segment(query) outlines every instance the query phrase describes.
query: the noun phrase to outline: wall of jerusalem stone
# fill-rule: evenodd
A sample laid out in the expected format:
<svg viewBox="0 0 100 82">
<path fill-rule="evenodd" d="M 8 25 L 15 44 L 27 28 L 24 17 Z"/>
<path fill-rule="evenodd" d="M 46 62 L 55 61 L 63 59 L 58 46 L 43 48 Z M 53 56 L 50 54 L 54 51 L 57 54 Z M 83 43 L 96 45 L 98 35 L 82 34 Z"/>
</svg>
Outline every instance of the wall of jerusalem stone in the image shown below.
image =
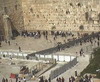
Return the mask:
<svg viewBox="0 0 100 82">
<path fill-rule="evenodd" d="M 34 30 L 55 30 L 78 31 L 82 30 L 87 31 L 96 31 L 100 30 L 100 5 L 100 0 L 0 0 L 0 28 L 4 27 L 3 26 L 2 18 L 3 14 L 7 14 L 10 18 L 10 20 L 12 23 L 13 28 L 16 28 L 19 32 L 23 30 L 33 31 Z"/>
<path fill-rule="evenodd" d="M 0 41 L 2 39 L 4 35 L 3 22 L 3 17 L 2 16 L 4 12 L 3 9 L 3 3 L 2 5 L 3 1 L 4 0 L 0 0 Z"/>
<path fill-rule="evenodd" d="M 100 8 L 100 0 L 22 0 L 22 4 L 24 20 L 24 26 L 25 30 L 60 30 L 77 31 L 81 30 L 88 31 L 96 31 L 100 30 L 100 17 L 98 16 L 100 12 L 99 10 Z"/>
<path fill-rule="evenodd" d="M 1 7 L 0 11 L 2 11 L 2 13 L 0 17 L 1 19 L 5 13 L 6 14 L 8 15 L 12 25 L 12 29 L 15 29 L 19 31 L 19 32 L 24 29 L 24 25 L 23 16 L 22 6 L 22 2 L 19 0 L 0 0 L 1 4 L 0 2 L 1 5 L 0 6 Z"/>
</svg>

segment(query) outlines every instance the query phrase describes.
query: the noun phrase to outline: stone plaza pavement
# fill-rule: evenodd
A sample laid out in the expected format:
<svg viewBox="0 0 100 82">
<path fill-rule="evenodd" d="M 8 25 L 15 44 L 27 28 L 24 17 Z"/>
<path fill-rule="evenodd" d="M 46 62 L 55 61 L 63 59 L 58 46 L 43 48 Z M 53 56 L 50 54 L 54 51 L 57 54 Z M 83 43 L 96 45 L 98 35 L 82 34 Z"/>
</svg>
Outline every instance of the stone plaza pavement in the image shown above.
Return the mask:
<svg viewBox="0 0 100 82">
<path fill-rule="evenodd" d="M 96 44 L 94 39 L 93 46 L 92 47 L 90 43 L 83 44 L 81 47 L 80 45 L 76 45 L 76 46 L 72 47 L 61 52 L 61 53 L 70 53 L 73 54 L 73 55 L 78 56 L 78 62 L 77 65 L 68 70 L 65 72 L 57 77 L 64 77 L 65 78 L 65 82 L 68 82 L 68 78 L 75 75 L 75 70 L 77 70 L 78 73 L 78 76 L 82 70 L 83 71 L 84 68 L 86 68 L 86 66 L 89 64 L 89 58 L 92 50 L 91 50 L 91 47 L 95 48 L 94 47 L 97 47 L 97 44 Z M 51 70 L 55 69 L 56 67 L 55 67 L 49 70 L 50 70 L 43 74 L 43 76 L 45 76 L 46 79 L 48 79 L 49 75 L 50 74 Z M 85 49 L 84 56 L 79 56 L 79 52 L 81 48 L 84 48 Z M 39 80 L 36 80 L 36 81 L 27 81 L 27 82 L 39 82 Z M 51 81 L 51 82 L 56 82 L 56 78 Z M 2 78 L 1 74 L 0 74 L 0 82 L 1 82 L 1 78 Z M 12 82 L 15 82 L 15 79 L 12 80 Z M 87 50 L 87 47 L 88 47 L 88 50 Z M 75 53 L 78 52 L 78 54 Z M 11 82 L 11 81 L 8 81 Z M 87 52 L 88 51 L 88 52 Z M 23 81 L 22 82 L 23 82 Z"/>
</svg>

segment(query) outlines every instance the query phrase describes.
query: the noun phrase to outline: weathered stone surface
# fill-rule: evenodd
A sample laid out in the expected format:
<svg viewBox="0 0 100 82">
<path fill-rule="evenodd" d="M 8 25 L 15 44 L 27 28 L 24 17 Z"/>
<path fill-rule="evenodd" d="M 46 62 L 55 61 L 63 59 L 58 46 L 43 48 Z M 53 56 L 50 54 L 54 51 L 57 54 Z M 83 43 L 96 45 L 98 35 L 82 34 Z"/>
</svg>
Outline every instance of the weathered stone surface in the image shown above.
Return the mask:
<svg viewBox="0 0 100 82">
<path fill-rule="evenodd" d="M 19 0 L 0 0 L 0 12 L 1 10 L 0 16 L 1 14 L 0 18 L 2 18 L 3 14 L 7 14 L 9 16 L 10 20 L 13 25 L 13 28 L 16 28 L 20 33 L 20 30 L 23 30 L 24 26 L 23 15 L 21 1 Z"/>
<path fill-rule="evenodd" d="M 7 15 L 3 15 L 3 20 L 4 26 L 5 38 L 7 41 L 11 39 L 12 35 L 12 34 L 11 22 L 9 20 L 9 16 Z"/>
<path fill-rule="evenodd" d="M 96 31 L 100 30 L 100 17 L 98 17 L 99 12 L 100 14 L 99 8 L 100 10 L 100 1 L 98 0 L 64 0 L 0 0 L 0 27 L 3 31 L 4 27 L 3 29 L 4 24 L 2 20 L 2 16 L 5 14 L 6 14 L 10 17 L 11 25 L 12 23 L 12 28 L 18 30 L 20 33 L 23 30 L 33 31 L 34 30 L 59 30 L 74 31 L 78 31 L 83 30 L 78 28 L 82 25 L 84 26 L 84 31 Z M 86 11 L 88 13 L 87 20 L 86 17 Z M 55 29 L 53 28 L 54 26 L 55 28 Z"/>
<path fill-rule="evenodd" d="M 90 31 L 88 30 L 92 31 L 97 30 L 95 31 L 99 30 L 99 23 L 97 22 L 98 20 L 97 16 L 99 13 L 99 5 L 100 1 L 96 0 L 73 0 L 75 1 L 71 0 L 41 0 L 43 1 L 39 0 L 22 0 L 22 4 L 24 19 L 24 25 L 26 26 L 24 26 L 26 30 L 52 30 L 53 25 L 54 26 L 57 28 L 54 30 L 64 30 L 77 31 L 81 30 L 79 28 L 80 25 L 83 25 L 85 31 Z M 89 17 L 93 18 L 93 20 L 89 22 L 87 22 L 85 18 L 85 13 L 87 12 L 89 13 Z"/>
</svg>

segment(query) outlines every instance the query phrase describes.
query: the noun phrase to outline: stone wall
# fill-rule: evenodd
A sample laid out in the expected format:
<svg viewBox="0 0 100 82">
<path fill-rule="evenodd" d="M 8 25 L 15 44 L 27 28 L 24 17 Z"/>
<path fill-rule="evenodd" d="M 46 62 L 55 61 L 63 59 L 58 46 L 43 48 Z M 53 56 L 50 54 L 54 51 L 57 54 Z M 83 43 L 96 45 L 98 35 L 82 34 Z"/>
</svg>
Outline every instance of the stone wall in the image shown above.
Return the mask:
<svg viewBox="0 0 100 82">
<path fill-rule="evenodd" d="M 4 12 L 3 9 L 3 0 L 0 0 L 0 40 L 2 40 L 4 36 L 4 32 L 3 25 L 3 17 L 2 16 Z"/>
<path fill-rule="evenodd" d="M 22 4 L 20 0 L 2 0 L 4 1 L 0 0 L 1 1 L 2 1 L 1 7 L 2 5 L 3 14 L 7 14 L 9 17 L 12 24 L 12 28 L 15 29 L 17 29 L 19 32 L 24 29 L 24 24 L 23 17 Z M 1 10 L 1 9 L 0 8 L 0 10 Z"/>
<path fill-rule="evenodd" d="M 4 2 L 5 6 L 3 7 L 7 7 L 7 14 L 10 18 L 14 28 L 16 28 L 19 32 L 24 29 L 24 24 L 23 17 L 22 4 L 21 0 L 4 0 Z"/>
<path fill-rule="evenodd" d="M 79 31 L 81 27 L 79 26 L 83 26 L 85 28 L 80 30 L 89 31 L 96 31 L 100 30 L 99 27 L 100 23 L 98 23 L 98 14 L 100 13 L 99 8 L 100 8 L 99 4 L 100 6 L 100 1 L 98 0 L 22 0 L 22 5 L 24 17 L 24 24 L 25 30 L 53 30 L 51 29 L 56 30 L 62 30 L 75 31 Z M 88 12 L 89 17 L 87 21 L 86 20 L 85 13 Z"/>
<path fill-rule="evenodd" d="M 18 30 L 20 33 L 23 30 L 33 31 L 34 30 L 58 30 L 75 31 L 83 30 L 86 31 L 96 31 L 100 30 L 100 17 L 98 17 L 99 12 L 100 14 L 99 8 L 100 10 L 100 0 L 0 0 L 0 28 L 4 27 L 3 26 L 2 17 L 3 14 L 7 14 L 9 16 L 12 26 L 12 28 L 14 28 Z M 88 17 L 86 20 L 86 13 L 88 13 Z M 83 29 L 81 28 L 84 27 Z"/>
</svg>

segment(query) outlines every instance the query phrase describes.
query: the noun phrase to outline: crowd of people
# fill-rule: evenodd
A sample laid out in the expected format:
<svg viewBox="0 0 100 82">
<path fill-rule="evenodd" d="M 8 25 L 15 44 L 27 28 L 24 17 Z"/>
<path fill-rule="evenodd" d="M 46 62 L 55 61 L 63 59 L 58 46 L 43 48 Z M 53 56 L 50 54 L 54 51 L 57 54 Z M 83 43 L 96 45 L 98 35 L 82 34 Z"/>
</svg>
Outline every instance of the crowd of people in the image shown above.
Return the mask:
<svg viewBox="0 0 100 82">
<path fill-rule="evenodd" d="M 62 76 L 62 78 L 60 77 L 56 79 L 56 82 L 65 82 L 65 80 Z"/>
<path fill-rule="evenodd" d="M 69 78 L 69 82 L 75 82 L 75 78 L 76 77 L 72 76 Z"/>
<path fill-rule="evenodd" d="M 45 36 L 43 37 L 47 40 L 49 40 L 50 37 L 48 36 L 52 36 L 52 37 L 54 41 L 59 37 L 63 38 L 63 37 L 67 38 L 65 37 L 71 36 L 73 40 L 74 39 L 76 38 L 74 38 L 75 34 L 74 33 L 65 31 L 36 31 L 30 32 L 26 31 L 22 31 L 20 34 L 20 36 L 25 37 L 31 37 L 36 39 L 40 39 L 42 35 L 43 36 Z M 4 40 L 6 44 L 10 46 L 12 44 L 10 40 L 5 40 L 7 39 Z M 0 47 L 4 46 L 2 45 L 2 41 L 0 41 Z M 21 47 L 20 44 L 18 49 L 20 50 L 18 51 L 21 51 Z M 78 37 L 80 37 L 80 33 L 77 33 Z M 62 42 L 66 43 L 66 39 Z M 71 39 L 68 39 L 69 42 Z M 54 42 L 52 41 L 50 40 L 50 42 Z M 18 46 L 17 42 L 16 45 L 17 46 Z M 63 40 L 63 39 L 62 38 L 62 40 Z"/>
<path fill-rule="evenodd" d="M 5 78 L 4 79 L 3 77 L 1 82 L 27 82 L 25 77 L 23 78 L 21 78 L 17 77 L 13 78 L 10 77 L 9 79 Z"/>
<path fill-rule="evenodd" d="M 29 68 L 25 66 L 22 66 L 20 69 L 20 74 L 29 74 Z"/>
<path fill-rule="evenodd" d="M 93 77 L 91 75 L 87 75 L 87 74 L 82 77 L 80 77 L 80 78 L 79 77 L 77 78 L 77 76 L 74 77 L 74 76 L 69 77 L 69 81 L 68 82 L 76 82 L 77 81 L 77 82 L 93 82 L 93 79 L 92 79 Z M 61 77 L 58 77 L 56 78 L 56 82 L 66 82 L 64 77 L 61 78 Z M 79 78 L 79 79 L 78 78 Z"/>
<path fill-rule="evenodd" d="M 39 82 L 51 82 L 51 79 L 49 78 L 47 79 L 43 76 L 42 75 L 39 79 Z"/>
<path fill-rule="evenodd" d="M 8 82 L 8 79 L 7 78 L 3 78 L 2 81 L 3 82 Z"/>
<path fill-rule="evenodd" d="M 91 75 L 87 75 L 87 73 L 85 76 L 80 78 L 79 82 L 93 82 L 92 76 Z"/>
<path fill-rule="evenodd" d="M 84 76 L 79 78 L 78 80 L 77 77 L 72 76 L 70 77 L 69 78 L 68 82 L 75 82 L 77 80 L 79 82 L 93 82 L 93 78 L 92 80 L 93 77 L 90 75 L 86 75 L 88 74 L 84 75 Z M 39 80 L 39 82 L 52 82 L 50 78 L 46 79 L 42 76 L 41 76 Z M 63 77 L 57 77 L 56 80 L 56 82 L 67 82 L 64 80 L 67 80 Z M 23 79 L 17 78 L 16 77 L 15 82 L 27 82 L 25 76 Z M 12 79 L 9 79 L 9 80 L 6 78 L 2 78 L 2 82 L 13 82 Z"/>
<path fill-rule="evenodd" d="M 56 40 L 58 36 L 64 37 L 71 36 L 73 37 L 74 35 L 74 33 L 65 31 L 36 31 L 34 32 L 22 31 L 21 36 L 28 37 L 32 37 L 37 38 L 35 39 L 41 38 L 42 34 L 46 39 L 47 40 L 48 40 L 48 36 L 51 35 L 52 35 L 53 39 Z M 80 35 L 80 33 L 77 34 Z"/>
<path fill-rule="evenodd" d="M 71 32 L 63 31 L 36 31 L 30 32 L 26 31 L 22 31 L 20 34 L 20 36 L 25 37 L 31 37 L 36 39 L 40 39 L 42 35 L 43 36 L 44 36 L 45 39 L 51 41 L 49 42 L 54 42 L 48 39 L 51 38 L 48 36 L 51 36 L 54 41 L 59 37 L 63 38 L 64 36 L 64 39 L 62 39 L 65 44 L 67 40 L 68 41 L 69 41 L 77 39 L 77 35 L 78 37 L 78 38 L 82 36 L 83 35 L 78 32 L 76 34 Z M 55 46 L 58 46 L 58 50 L 60 51 L 60 45 L 63 43 L 59 41 L 56 41 L 58 42 L 53 46 L 57 45 Z M 10 46 L 11 45 L 12 45 L 11 41 L 9 40 L 4 40 L 6 44 Z M 16 43 L 15 45 L 18 46 L 18 49 L 20 53 L 22 51 L 21 46 Z M 0 41 L 0 47 L 4 46 L 2 45 L 2 41 Z M 68 39 L 66 38 L 70 36 L 70 37 L 72 38 Z M 75 39 L 75 37 L 76 37 L 76 38 Z M 59 43 L 60 43 L 60 44 L 59 45 Z"/>
</svg>

